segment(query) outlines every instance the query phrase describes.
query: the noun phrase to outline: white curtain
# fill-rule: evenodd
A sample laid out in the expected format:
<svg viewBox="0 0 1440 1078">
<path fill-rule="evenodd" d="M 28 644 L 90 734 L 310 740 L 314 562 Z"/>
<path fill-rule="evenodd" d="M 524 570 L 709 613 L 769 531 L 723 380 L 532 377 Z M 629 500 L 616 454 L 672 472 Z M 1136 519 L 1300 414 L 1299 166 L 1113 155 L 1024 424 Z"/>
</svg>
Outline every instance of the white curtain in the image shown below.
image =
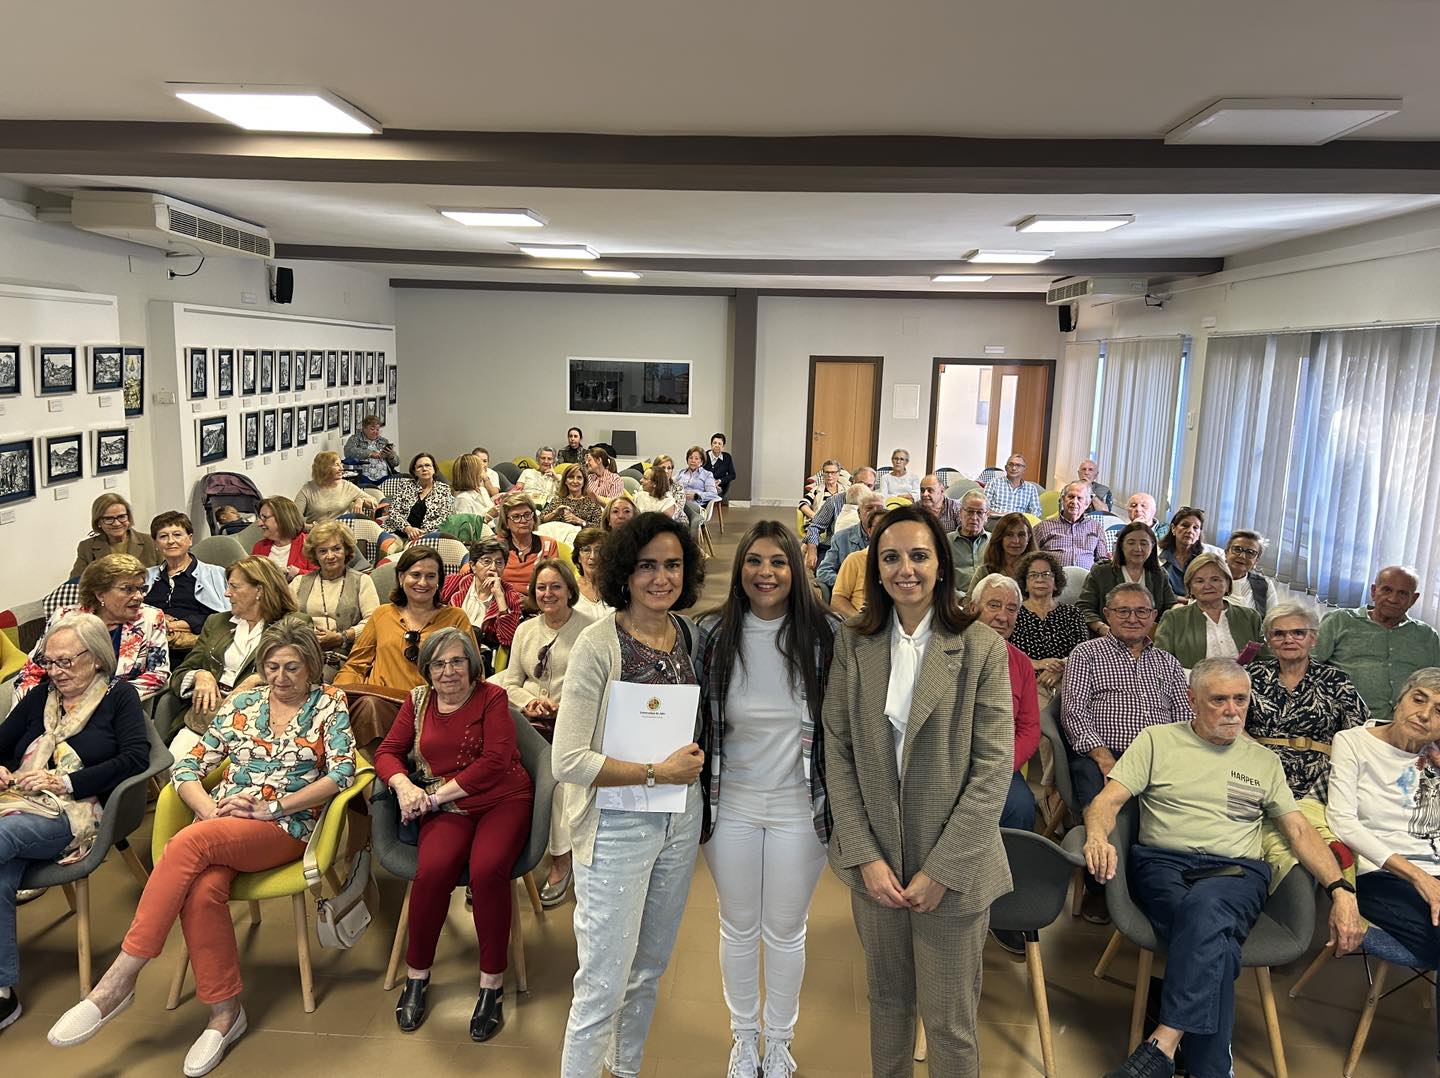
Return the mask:
<svg viewBox="0 0 1440 1078">
<path fill-rule="evenodd" d="M 1050 478 L 1052 489 L 1073 478 L 1079 465 L 1091 453 L 1099 362 L 1099 342 L 1066 343 L 1063 361 L 1057 375 L 1056 399 L 1058 403 L 1056 428 L 1051 453 L 1052 474 Z"/>
<path fill-rule="evenodd" d="M 1106 340 L 1098 408 L 1099 418 L 1097 457 L 1100 477 L 1111 487 L 1119 504 L 1136 492 L 1149 492 L 1164 506 L 1171 481 L 1176 445 L 1176 413 L 1182 390 L 1183 337 Z"/>
</svg>

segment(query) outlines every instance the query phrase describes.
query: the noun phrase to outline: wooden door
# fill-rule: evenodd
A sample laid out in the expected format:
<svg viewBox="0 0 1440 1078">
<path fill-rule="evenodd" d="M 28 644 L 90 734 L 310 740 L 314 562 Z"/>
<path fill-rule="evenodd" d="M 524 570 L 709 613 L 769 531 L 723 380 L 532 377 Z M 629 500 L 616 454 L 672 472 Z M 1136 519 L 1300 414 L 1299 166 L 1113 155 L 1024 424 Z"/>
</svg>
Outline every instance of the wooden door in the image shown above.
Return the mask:
<svg viewBox="0 0 1440 1078">
<path fill-rule="evenodd" d="M 1003 468 L 1005 460 L 1017 452 L 1024 457 L 1028 465 L 1027 476 L 1043 483 L 1048 417 L 1050 413 L 1049 366 L 1028 365 L 997 365 L 992 368 L 987 451 L 987 459 L 992 466 Z"/>
<path fill-rule="evenodd" d="M 817 474 L 824 460 L 834 457 L 851 473 L 862 466 L 875 465 L 878 439 L 881 357 L 825 357 L 811 356 L 810 405 L 807 429 L 809 448 L 806 474 Z"/>
</svg>

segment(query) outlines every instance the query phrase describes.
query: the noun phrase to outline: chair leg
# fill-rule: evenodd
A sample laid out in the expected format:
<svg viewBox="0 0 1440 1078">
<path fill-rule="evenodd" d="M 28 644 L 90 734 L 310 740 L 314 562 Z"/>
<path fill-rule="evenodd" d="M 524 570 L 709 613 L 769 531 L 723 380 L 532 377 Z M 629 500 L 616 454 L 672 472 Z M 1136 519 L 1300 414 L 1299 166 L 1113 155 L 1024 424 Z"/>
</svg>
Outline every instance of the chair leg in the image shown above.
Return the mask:
<svg viewBox="0 0 1440 1078">
<path fill-rule="evenodd" d="M 248 904 L 250 919 L 252 925 L 260 925 L 262 918 L 260 902 L 251 899 Z"/>
<path fill-rule="evenodd" d="M 928 1054 L 928 1044 L 923 1021 L 917 1017 L 915 1043 L 913 1058 L 916 1062 L 924 1062 Z"/>
<path fill-rule="evenodd" d="M 121 857 L 133 874 L 138 882 L 143 888 L 149 879 L 149 873 L 132 846 L 128 844 L 120 848 Z"/>
<path fill-rule="evenodd" d="M 538 919 L 543 919 L 545 911 L 539 895 L 539 891 L 530 873 L 525 873 L 524 880 L 526 889 L 533 912 Z"/>
<path fill-rule="evenodd" d="M 1288 991 L 1288 996 L 1293 999 L 1298 997 L 1304 987 L 1333 956 L 1333 943 L 1327 942 L 1312 962 Z"/>
<path fill-rule="evenodd" d="M 1384 993 L 1384 986 L 1391 966 L 1389 962 L 1379 961 L 1371 982 L 1353 1041 L 1343 1067 L 1344 1078 L 1352 1077 L 1368 1038 L 1373 1022 L 1377 1006 Z"/>
<path fill-rule="evenodd" d="M 1025 947 L 1027 971 L 1030 980 L 1038 1030 L 1040 1035 L 1043 1067 L 1046 1078 L 1055 1078 L 1057 1073 L 1054 1055 L 1054 1045 L 1048 1005 L 1048 997 L 1041 954 L 1037 934 L 1035 939 L 1030 939 L 1028 933 Z"/>
<path fill-rule="evenodd" d="M 1138 959 L 1135 988 L 1131 1016 L 1127 1053 L 1133 1052 L 1139 1045 L 1142 1038 L 1146 1004 L 1153 966 L 1154 953 L 1141 948 Z"/>
<path fill-rule="evenodd" d="M 1070 914 L 1073 919 L 1079 917 L 1084 895 L 1084 868 L 1077 868 L 1074 873 L 1072 881 L 1071 904 Z"/>
<path fill-rule="evenodd" d="M 408 913 L 413 885 L 412 881 L 407 883 L 391 950 L 383 987 L 388 993 L 398 982 L 398 971 L 408 932 Z"/>
<path fill-rule="evenodd" d="M 303 1006 L 306 1013 L 312 1013 L 316 1010 L 308 930 L 308 917 L 305 894 L 295 894 L 292 899 L 295 919 L 298 960 L 301 984 Z"/>
<path fill-rule="evenodd" d="M 188 944 L 182 935 L 180 946 L 179 961 L 172 979 L 165 1006 L 167 1010 L 175 1010 L 179 1003 L 189 963 L 188 958 Z"/>
<path fill-rule="evenodd" d="M 62 889 L 71 913 L 75 913 L 77 909 L 76 895 L 74 885 L 68 883 L 62 885 Z"/>
<path fill-rule="evenodd" d="M 1266 967 L 1255 967 L 1255 975 L 1263 1011 L 1271 1053 L 1275 1078 L 1288 1078 L 1288 1069 L 1286 1065 L 1283 1042 L 1274 995 L 1270 969 Z"/>
<path fill-rule="evenodd" d="M 75 888 L 77 911 L 77 950 L 81 996 L 87 996 L 93 986 L 92 977 L 92 944 L 88 879 L 84 878 L 76 881 Z"/>
<path fill-rule="evenodd" d="M 1110 965 L 1117 954 L 1123 940 L 1121 933 L 1117 929 L 1112 935 L 1093 972 L 1093 976 L 1098 979 L 1103 979 L 1108 971 Z"/>
<path fill-rule="evenodd" d="M 512 899 L 511 942 L 512 958 L 516 973 L 517 993 L 528 993 L 528 979 L 523 936 L 520 918 L 520 896 L 518 892 L 518 881 L 512 881 Z"/>
</svg>

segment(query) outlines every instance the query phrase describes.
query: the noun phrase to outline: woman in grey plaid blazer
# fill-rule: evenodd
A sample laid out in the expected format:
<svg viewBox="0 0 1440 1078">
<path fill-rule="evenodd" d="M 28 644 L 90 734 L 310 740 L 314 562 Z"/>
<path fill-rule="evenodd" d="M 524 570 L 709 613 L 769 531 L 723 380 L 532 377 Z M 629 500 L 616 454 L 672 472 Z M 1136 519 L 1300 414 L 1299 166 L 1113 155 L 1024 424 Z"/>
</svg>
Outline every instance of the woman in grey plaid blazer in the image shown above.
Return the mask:
<svg viewBox="0 0 1440 1078">
<path fill-rule="evenodd" d="M 878 1078 L 911 1075 L 916 1003 L 927 1032 L 930 1073 L 948 1078 L 979 1078 L 976 1020 L 989 905 L 1012 888 L 998 823 L 1013 765 L 1014 723 L 1005 643 L 996 633 L 963 614 L 956 601 L 950 547 L 933 515 L 913 505 L 888 512 L 872 533 L 867 560 L 865 608 L 838 636 L 823 709 L 827 787 L 833 820 L 829 857 L 832 868 L 852 890 L 852 912 L 867 959 L 873 1073 Z"/>
</svg>

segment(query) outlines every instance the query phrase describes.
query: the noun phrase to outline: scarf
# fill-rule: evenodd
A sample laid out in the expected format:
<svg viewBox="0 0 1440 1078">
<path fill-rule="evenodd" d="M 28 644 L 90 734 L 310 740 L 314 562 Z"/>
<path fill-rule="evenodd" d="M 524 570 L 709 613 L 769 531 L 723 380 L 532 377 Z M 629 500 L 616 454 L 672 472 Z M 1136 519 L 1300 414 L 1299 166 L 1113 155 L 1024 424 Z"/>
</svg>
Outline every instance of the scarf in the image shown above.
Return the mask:
<svg viewBox="0 0 1440 1078">
<path fill-rule="evenodd" d="M 62 776 L 80 770 L 85 764 L 69 745 L 68 739 L 83 730 L 109 690 L 109 682 L 97 676 L 76 704 L 67 710 L 63 708 L 59 692 L 54 690 L 47 695 L 44 712 L 44 733 L 31 744 L 24 754 L 18 773 L 46 770 Z M 70 825 L 72 839 L 59 863 L 68 865 L 85 857 L 93 845 L 101 814 L 101 805 L 96 797 L 77 799 L 67 792 L 53 793 Z"/>
</svg>

